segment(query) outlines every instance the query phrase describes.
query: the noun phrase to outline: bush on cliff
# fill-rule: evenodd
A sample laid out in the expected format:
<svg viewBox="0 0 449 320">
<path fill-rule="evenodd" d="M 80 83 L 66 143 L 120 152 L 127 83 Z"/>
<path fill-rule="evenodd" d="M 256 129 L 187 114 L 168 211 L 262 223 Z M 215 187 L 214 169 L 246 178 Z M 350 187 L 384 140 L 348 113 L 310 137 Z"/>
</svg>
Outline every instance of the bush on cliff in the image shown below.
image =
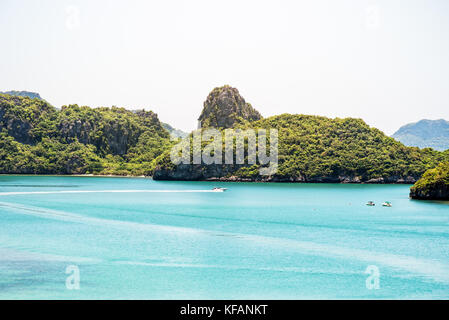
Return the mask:
<svg viewBox="0 0 449 320">
<path fill-rule="evenodd" d="M 417 199 L 427 199 L 431 200 L 434 199 L 449 200 L 449 161 L 440 163 L 437 167 L 427 170 L 424 174 L 421 179 L 419 179 L 411 189 L 410 197 Z"/>
</svg>

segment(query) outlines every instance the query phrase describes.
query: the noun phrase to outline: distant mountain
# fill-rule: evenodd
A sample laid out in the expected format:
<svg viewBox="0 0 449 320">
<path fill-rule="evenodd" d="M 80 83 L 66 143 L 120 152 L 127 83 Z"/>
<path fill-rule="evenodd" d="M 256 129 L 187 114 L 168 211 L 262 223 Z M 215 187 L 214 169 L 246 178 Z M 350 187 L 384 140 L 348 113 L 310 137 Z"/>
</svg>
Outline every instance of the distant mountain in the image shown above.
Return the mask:
<svg viewBox="0 0 449 320">
<path fill-rule="evenodd" d="M 172 126 L 166 123 L 161 122 L 163 128 L 165 128 L 171 135 L 172 136 L 176 138 L 184 138 L 188 136 L 188 133 L 185 132 L 181 130 L 173 128 Z"/>
<path fill-rule="evenodd" d="M 15 96 L 28 97 L 34 99 L 32 98 L 37 98 L 41 100 L 43 100 L 39 94 L 39 93 L 32 92 L 26 91 L 8 91 L 4 92 L 0 92 L 1 93 Z"/>
<path fill-rule="evenodd" d="M 441 119 L 439 120 L 422 120 L 418 122 L 405 125 L 392 135 L 392 137 L 408 146 L 413 146 L 422 148 L 429 147 L 433 148 L 436 150 L 443 151 L 449 149 L 449 121 Z"/>
</svg>

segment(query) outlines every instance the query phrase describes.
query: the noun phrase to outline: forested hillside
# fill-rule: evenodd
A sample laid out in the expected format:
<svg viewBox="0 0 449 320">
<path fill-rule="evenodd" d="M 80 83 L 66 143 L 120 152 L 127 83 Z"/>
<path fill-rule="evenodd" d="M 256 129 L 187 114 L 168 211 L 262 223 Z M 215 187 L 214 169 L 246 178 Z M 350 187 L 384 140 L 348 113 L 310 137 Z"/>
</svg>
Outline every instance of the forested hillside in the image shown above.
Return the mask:
<svg viewBox="0 0 449 320">
<path fill-rule="evenodd" d="M 130 111 L 123 108 L 98 108 L 80 107 L 76 105 L 64 106 L 59 110 L 42 100 L 23 97 L 0 94 L 0 173 L 73 174 L 96 173 L 94 174 L 151 175 L 153 168 L 153 160 L 170 146 L 169 133 L 162 126 L 156 114 L 150 111 Z"/>
<path fill-rule="evenodd" d="M 70 105 L 58 109 L 41 99 L 0 94 L 0 173 L 39 174 L 105 174 L 128 175 L 154 175 L 154 179 L 185 180 L 196 180 L 215 179 L 235 181 L 264 181 L 386 183 L 414 183 L 429 169 L 436 167 L 438 163 L 449 160 L 449 151 L 441 152 L 428 148 L 407 147 L 377 129 L 369 127 L 363 120 L 350 118 L 345 119 L 295 114 L 285 114 L 264 118 L 242 98 L 234 88 L 226 86 L 212 91 L 205 103 L 202 115 L 203 124 L 214 128 L 214 120 L 220 131 L 230 127 L 236 129 L 277 129 L 279 136 L 279 165 L 276 172 L 268 176 L 260 174 L 261 165 L 191 164 L 174 165 L 170 159 L 171 146 L 175 144 L 155 113 L 148 111 L 130 111 L 123 108 L 92 108 L 84 106 Z"/>
<path fill-rule="evenodd" d="M 332 119 L 324 117 L 298 114 L 283 114 L 263 119 L 259 112 L 243 99 L 235 88 L 225 86 L 213 89 L 205 101 L 199 120 L 202 122 L 202 128 L 214 127 L 220 130 L 227 128 L 242 129 L 277 129 L 279 137 L 278 145 L 279 165 L 276 172 L 268 176 L 260 174 L 261 165 L 215 164 L 211 165 L 197 164 L 186 164 L 174 165 L 170 161 L 169 151 L 165 153 L 158 159 L 153 179 L 182 180 L 197 180 L 214 179 L 234 181 L 293 181 L 297 182 L 410 183 L 416 182 L 426 170 L 434 167 L 444 159 L 449 159 L 449 152 L 442 153 L 431 149 L 420 149 L 416 147 L 407 147 L 375 128 L 371 128 L 361 119 L 348 118 L 342 119 L 338 118 Z"/>
<path fill-rule="evenodd" d="M 384 134 L 379 130 L 368 126 L 363 120 L 350 118 L 342 119 L 338 118 L 334 119 L 318 116 L 283 114 L 243 124 L 235 127 L 243 129 L 253 128 L 278 129 L 279 141 L 279 166 L 277 172 L 273 175 L 265 177 L 259 174 L 259 165 L 246 166 L 236 165 L 184 165 L 174 166 L 169 163 L 169 155 L 165 154 L 159 160 L 155 173 L 154 179 L 174 179 L 195 180 L 210 179 L 235 180 L 266 181 L 330 182 L 348 182 L 395 183 L 412 183 L 419 179 L 426 170 L 435 167 L 441 160 L 449 158 L 449 154 L 440 152 L 430 149 L 421 149 L 413 147 L 407 147 Z"/>
</svg>

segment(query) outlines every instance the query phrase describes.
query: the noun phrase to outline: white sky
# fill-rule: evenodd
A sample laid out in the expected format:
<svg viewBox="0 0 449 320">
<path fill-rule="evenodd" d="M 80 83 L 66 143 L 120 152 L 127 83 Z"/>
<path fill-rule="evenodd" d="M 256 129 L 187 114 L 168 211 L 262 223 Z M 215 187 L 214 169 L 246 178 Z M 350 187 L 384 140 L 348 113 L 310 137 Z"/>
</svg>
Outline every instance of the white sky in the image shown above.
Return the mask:
<svg viewBox="0 0 449 320">
<path fill-rule="evenodd" d="M 390 135 L 404 124 L 422 119 L 449 119 L 449 0 L 311 0 L 303 1 L 187 0 L 150 1 L 74 0 L 0 0 L 0 91 L 13 90 L 36 91 L 55 106 L 74 103 L 95 107 L 116 105 L 131 109 L 144 108 L 157 112 L 161 120 L 186 131 L 195 128 L 204 100 L 214 87 L 227 84 L 238 88 L 243 97 L 265 116 L 286 113 L 316 114 L 332 117 L 359 117 Z"/>
</svg>

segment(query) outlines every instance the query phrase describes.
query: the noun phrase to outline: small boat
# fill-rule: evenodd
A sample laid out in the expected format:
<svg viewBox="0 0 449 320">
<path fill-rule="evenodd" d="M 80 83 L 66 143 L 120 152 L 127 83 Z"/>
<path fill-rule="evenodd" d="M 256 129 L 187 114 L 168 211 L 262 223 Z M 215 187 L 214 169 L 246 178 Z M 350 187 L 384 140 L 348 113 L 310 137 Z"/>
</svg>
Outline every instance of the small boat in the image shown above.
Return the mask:
<svg viewBox="0 0 449 320">
<path fill-rule="evenodd" d="M 372 201 L 367 201 L 369 202 L 365 205 L 370 206 L 375 206 L 375 203 Z"/>
<path fill-rule="evenodd" d="M 216 192 L 223 192 L 227 190 L 227 188 L 215 187 L 211 190 L 213 191 Z"/>
<path fill-rule="evenodd" d="M 387 207 L 392 207 L 392 205 L 389 201 L 385 201 L 382 205 L 382 206 Z"/>
</svg>

